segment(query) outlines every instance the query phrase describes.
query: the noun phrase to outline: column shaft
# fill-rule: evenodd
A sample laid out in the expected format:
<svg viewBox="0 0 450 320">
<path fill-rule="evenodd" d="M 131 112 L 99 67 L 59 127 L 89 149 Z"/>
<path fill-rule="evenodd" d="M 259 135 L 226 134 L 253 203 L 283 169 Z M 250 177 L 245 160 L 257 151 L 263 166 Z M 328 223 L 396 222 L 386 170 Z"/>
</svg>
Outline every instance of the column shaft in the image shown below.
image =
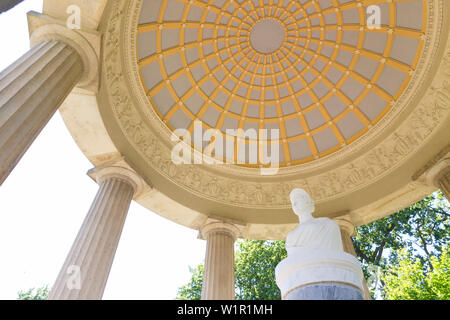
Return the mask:
<svg viewBox="0 0 450 320">
<path fill-rule="evenodd" d="M 33 48 L 9 67 L 0 73 L 0 185 L 2 184 L 34 140 L 45 126 L 66 97 L 81 78 L 83 71 L 83 64 L 80 56 L 73 48 L 61 42 L 55 41 L 45 41 Z"/>
<path fill-rule="evenodd" d="M 71 249 L 60 273 L 49 295 L 49 299 L 54 300 L 97 300 L 102 298 L 106 283 L 124 224 L 127 213 L 134 194 L 134 188 L 128 181 L 114 177 L 103 180 L 95 199 Z M 73 266 L 80 269 L 80 286 L 76 289 L 71 289 L 69 284 L 74 282 Z"/>
<path fill-rule="evenodd" d="M 341 233 L 341 236 L 343 247 L 344 252 L 348 253 L 356 257 L 356 253 L 354 249 L 350 234 L 344 229 L 342 228 L 340 229 Z"/>
<path fill-rule="evenodd" d="M 235 236 L 229 232 L 219 230 L 217 231 L 210 231 L 207 236 L 207 244 L 203 282 L 202 295 L 202 300 L 234 300 L 235 293 L 234 278 L 234 248 Z"/>
<path fill-rule="evenodd" d="M 438 179 L 438 185 L 440 189 L 444 194 L 448 201 L 450 201 L 450 171 L 446 171 L 448 172 L 444 174 Z"/>
<path fill-rule="evenodd" d="M 351 238 L 351 235 L 347 231 L 346 229 L 341 227 L 340 229 L 343 247 L 344 252 L 348 253 L 354 256 L 355 257 L 357 257 Z M 364 296 L 364 300 L 372 300 L 366 281 L 363 278 Z"/>
</svg>

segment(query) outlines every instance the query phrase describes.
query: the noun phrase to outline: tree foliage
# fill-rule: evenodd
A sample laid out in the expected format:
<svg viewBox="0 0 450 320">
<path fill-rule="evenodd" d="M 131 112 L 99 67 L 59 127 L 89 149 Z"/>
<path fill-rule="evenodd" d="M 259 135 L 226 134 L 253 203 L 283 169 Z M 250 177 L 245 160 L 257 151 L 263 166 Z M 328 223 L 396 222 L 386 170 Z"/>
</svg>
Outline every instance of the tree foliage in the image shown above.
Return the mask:
<svg viewBox="0 0 450 320">
<path fill-rule="evenodd" d="M 371 290 L 373 296 L 393 299 L 397 297 L 407 299 L 414 299 L 448 297 L 449 292 L 448 253 L 447 248 L 450 242 L 450 210 L 449 205 L 442 193 L 438 191 L 413 205 L 392 215 L 356 229 L 356 235 L 352 240 L 366 278 L 374 278 L 374 266 L 378 267 L 380 281 L 379 286 Z M 285 241 L 263 241 L 241 240 L 237 245 L 235 269 L 236 299 L 249 300 L 280 299 L 280 293 L 275 282 L 274 271 L 277 264 L 286 256 Z M 202 281 L 203 265 L 193 271 L 191 282 L 179 290 L 178 295 L 180 299 L 200 298 Z M 433 293 L 399 296 L 393 288 L 402 288 L 409 283 L 416 282 L 418 275 L 427 285 L 428 291 Z M 402 271 L 401 281 L 406 284 L 401 287 L 399 282 L 395 282 L 392 275 Z M 422 274 L 416 271 L 422 269 Z"/>
<path fill-rule="evenodd" d="M 286 256 L 285 245 L 285 241 L 262 241 L 249 240 L 238 242 L 238 249 L 236 254 L 235 273 L 236 299 L 241 300 L 277 300 L 281 299 L 281 294 L 279 289 L 275 282 L 275 268 Z"/>
<path fill-rule="evenodd" d="M 33 288 L 26 291 L 20 291 L 18 294 L 18 300 L 45 300 L 48 298 L 49 290 L 48 286 L 43 286 L 45 287 L 37 288 Z"/>
<path fill-rule="evenodd" d="M 201 298 L 202 287 L 203 279 L 203 275 L 204 267 L 202 263 L 195 268 L 189 268 L 192 275 L 189 283 L 179 288 L 178 290 L 176 300 L 200 300 Z"/>
<path fill-rule="evenodd" d="M 278 263 L 287 256 L 284 247 L 285 241 L 269 241 L 241 240 L 237 242 L 237 248 L 235 258 L 235 291 L 237 300 L 274 300 L 281 299 L 281 294 L 275 282 L 275 268 Z M 192 275 L 189 283 L 179 288 L 176 299 L 183 300 L 200 300 L 201 296 L 204 266 L 202 264 L 190 269 Z"/>
<path fill-rule="evenodd" d="M 440 256 L 444 247 L 450 243 L 450 212 L 449 205 L 442 193 L 439 191 L 408 207 L 392 215 L 360 227 L 356 229 L 356 235 L 353 239 L 353 244 L 365 275 L 366 279 L 374 275 L 374 266 L 379 267 L 381 274 L 386 273 L 389 267 L 399 265 L 399 253 L 403 248 L 412 260 L 418 259 L 423 266 L 432 269 L 431 258 Z M 378 287 L 371 290 L 372 296 L 379 296 L 375 291 L 383 292 L 384 280 L 380 278 L 381 282 Z"/>
<path fill-rule="evenodd" d="M 383 298 L 391 300 L 450 300 L 450 253 L 448 248 L 444 248 L 442 255 L 438 258 L 434 256 L 430 257 L 429 266 L 425 267 L 423 263 L 419 258 L 413 259 L 410 253 L 406 250 L 400 250 L 398 256 L 398 265 L 393 265 L 383 277 L 384 286 L 383 289 Z"/>
</svg>

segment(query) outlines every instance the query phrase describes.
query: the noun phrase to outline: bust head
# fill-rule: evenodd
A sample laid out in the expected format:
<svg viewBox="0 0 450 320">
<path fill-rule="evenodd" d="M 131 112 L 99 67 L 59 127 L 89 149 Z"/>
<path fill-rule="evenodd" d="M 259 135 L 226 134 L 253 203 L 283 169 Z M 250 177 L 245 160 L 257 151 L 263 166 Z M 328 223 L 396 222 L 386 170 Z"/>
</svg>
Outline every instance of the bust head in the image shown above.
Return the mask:
<svg viewBox="0 0 450 320">
<path fill-rule="evenodd" d="M 315 211 L 314 202 L 305 190 L 298 188 L 292 190 L 290 194 L 290 198 L 292 206 L 294 213 L 300 217 L 300 221 L 301 223 L 312 218 L 311 214 Z"/>
</svg>

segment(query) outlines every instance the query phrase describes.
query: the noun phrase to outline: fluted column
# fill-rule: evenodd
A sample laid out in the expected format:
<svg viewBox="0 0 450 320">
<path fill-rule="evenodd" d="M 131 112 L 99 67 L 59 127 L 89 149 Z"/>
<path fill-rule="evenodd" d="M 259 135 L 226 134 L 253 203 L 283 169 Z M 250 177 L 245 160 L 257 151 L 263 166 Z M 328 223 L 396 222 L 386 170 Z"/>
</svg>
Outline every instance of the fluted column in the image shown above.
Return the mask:
<svg viewBox="0 0 450 320">
<path fill-rule="evenodd" d="M 336 221 L 340 228 L 341 236 L 343 247 L 344 252 L 348 253 L 352 255 L 357 258 L 351 238 L 355 233 L 355 228 L 353 224 L 347 219 L 343 218 L 338 218 L 334 220 Z M 364 279 L 362 282 L 364 289 L 364 300 L 372 300 L 367 284 Z"/>
<path fill-rule="evenodd" d="M 104 291 L 113 260 L 131 201 L 138 187 L 139 179 L 134 173 L 126 169 L 117 167 L 105 167 L 94 173 L 100 186 L 97 194 L 63 266 L 49 295 L 49 300 L 96 300 L 101 299 Z"/>
<path fill-rule="evenodd" d="M 231 223 L 213 222 L 203 226 L 200 232 L 203 239 L 206 239 L 207 243 L 202 292 L 202 300 L 234 300 L 235 293 L 234 274 L 234 244 L 238 234 L 238 228 Z"/>
<path fill-rule="evenodd" d="M 83 75 L 83 64 L 80 56 L 71 46 L 59 41 L 44 41 L 33 48 L 0 74 L 0 185 L 2 184 L 31 144 L 51 118 L 55 112 Z"/>
</svg>

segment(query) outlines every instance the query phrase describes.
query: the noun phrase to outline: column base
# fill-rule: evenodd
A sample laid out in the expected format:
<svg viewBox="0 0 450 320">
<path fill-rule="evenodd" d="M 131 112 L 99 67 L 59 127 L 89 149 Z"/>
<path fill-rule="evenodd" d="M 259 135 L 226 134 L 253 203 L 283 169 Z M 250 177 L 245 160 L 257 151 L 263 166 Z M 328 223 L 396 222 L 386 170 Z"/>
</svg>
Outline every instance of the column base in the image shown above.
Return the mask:
<svg viewBox="0 0 450 320">
<path fill-rule="evenodd" d="M 350 254 L 340 251 L 322 250 L 318 249 L 288 248 L 288 257 L 279 263 L 275 271 L 277 284 L 281 291 L 282 297 L 285 300 L 363 300 L 363 274 L 358 260 Z"/>
</svg>

